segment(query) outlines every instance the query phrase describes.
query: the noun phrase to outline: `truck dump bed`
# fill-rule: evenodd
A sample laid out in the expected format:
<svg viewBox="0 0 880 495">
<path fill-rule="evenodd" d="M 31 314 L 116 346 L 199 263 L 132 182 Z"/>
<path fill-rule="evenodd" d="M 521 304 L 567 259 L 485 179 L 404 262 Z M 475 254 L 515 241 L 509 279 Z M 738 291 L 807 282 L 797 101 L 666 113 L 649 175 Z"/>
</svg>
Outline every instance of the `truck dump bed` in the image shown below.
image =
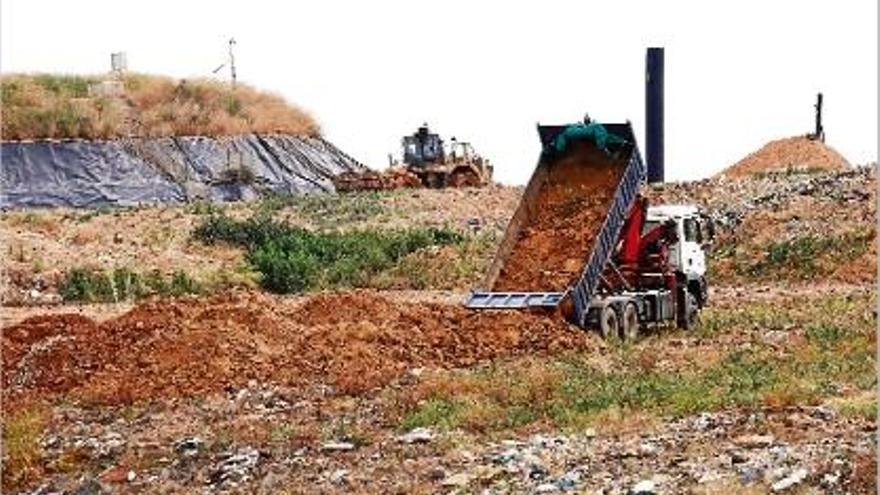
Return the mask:
<svg viewBox="0 0 880 495">
<path fill-rule="evenodd" d="M 572 291 L 576 313 L 580 315 L 585 311 L 602 271 L 618 238 L 626 212 L 637 194 L 638 187 L 644 176 L 644 170 L 630 123 L 620 124 L 604 124 L 607 131 L 625 140 L 626 144 L 609 154 L 588 140 L 572 142 L 561 156 L 547 158 L 543 155 L 508 226 L 495 258 L 483 282 L 481 291 L 473 292 L 467 306 L 475 308 L 510 308 L 557 305 L 568 290 Z M 543 146 L 547 147 L 567 126 L 539 126 L 538 131 Z"/>
</svg>

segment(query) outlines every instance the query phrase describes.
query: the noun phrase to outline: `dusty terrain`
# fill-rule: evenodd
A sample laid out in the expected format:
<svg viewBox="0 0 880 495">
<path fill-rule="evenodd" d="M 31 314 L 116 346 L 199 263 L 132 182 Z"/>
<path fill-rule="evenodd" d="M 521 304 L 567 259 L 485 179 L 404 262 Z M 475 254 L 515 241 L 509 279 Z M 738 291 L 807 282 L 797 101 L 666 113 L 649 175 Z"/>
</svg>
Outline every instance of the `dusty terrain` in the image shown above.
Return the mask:
<svg viewBox="0 0 880 495">
<path fill-rule="evenodd" d="M 3 335 L 3 493 L 632 493 L 638 487 L 646 493 L 875 493 L 876 470 L 876 311 L 873 220 L 876 210 L 874 167 L 835 172 L 796 172 L 658 186 L 644 190 L 653 200 L 699 202 L 718 222 L 718 237 L 709 254 L 710 302 L 696 331 L 654 330 L 635 343 L 622 346 L 570 326 L 553 313 L 468 312 L 459 303 L 488 263 L 522 189 L 501 187 L 439 191 L 419 190 L 230 205 L 221 208 L 234 219 L 264 214 L 315 230 L 448 226 L 466 235 L 465 247 L 429 249 L 401 261 L 402 291 L 366 289 L 279 296 L 258 291 L 241 249 L 222 245 L 206 246 L 192 238 L 192 230 L 219 207 L 204 205 L 123 210 L 10 212 L 2 216 L 4 294 Z M 76 306 L 60 301 L 56 286 L 69 270 L 85 265 L 108 271 L 123 266 L 145 270 L 186 271 L 212 287 L 205 294 Z M 430 270 L 418 290 L 406 285 L 417 270 Z M 470 271 L 451 277 L 465 259 Z"/>
<path fill-rule="evenodd" d="M 557 375 L 572 365 L 608 371 L 636 365 L 646 374 L 711 372 L 713 364 L 744 347 L 766 347 L 781 356 L 803 354 L 806 326 L 831 303 L 855 335 L 873 335 L 872 288 L 839 285 L 795 290 L 768 286 L 716 291 L 705 329 L 693 334 L 670 332 L 648 337 L 628 350 L 606 345 L 597 338 L 542 315 L 493 313 L 470 314 L 457 304 L 425 302 L 364 292 L 286 298 L 250 293 L 146 303 L 121 316 L 98 323 L 84 317 L 33 317 L 5 330 L 6 421 L 38 423 L 40 463 L 31 467 L 29 489 L 102 489 L 123 493 L 189 493 L 196 487 L 209 492 L 306 493 L 322 492 L 415 493 L 493 491 L 577 491 L 591 493 L 625 493 L 638 483 L 652 482 L 658 493 L 764 493 L 774 486 L 792 486 L 795 494 L 810 486 L 824 493 L 872 493 L 875 422 L 859 408 L 874 401 L 869 389 L 853 389 L 847 378 L 832 376 L 840 391 L 803 401 L 778 389 L 750 407 L 711 407 L 701 412 L 657 416 L 648 406 L 606 410 L 597 416 L 564 419 L 575 411 L 542 409 L 544 404 L 564 408 L 564 389 L 577 384 Z M 543 413 L 523 423 L 502 411 L 532 403 Z M 450 411 L 434 409 L 447 392 L 464 400 Z M 492 407 L 469 401 L 488 396 Z"/>
<path fill-rule="evenodd" d="M 566 350 L 584 350 L 595 344 L 590 335 L 575 331 L 558 319 L 518 312 L 469 312 L 460 305 L 393 301 L 369 292 L 321 294 L 302 301 L 277 298 L 256 293 L 230 294 L 200 299 L 163 300 L 140 305 L 119 317 L 100 323 L 79 315 L 34 316 L 4 329 L 3 345 L 6 404 L 12 410 L 21 401 L 66 396 L 104 404 L 125 405 L 157 397 L 190 397 L 244 386 L 249 380 L 269 381 L 295 388 L 329 387 L 341 394 L 363 393 L 382 386 L 414 367 L 463 367 L 500 357 L 549 354 Z"/>
<path fill-rule="evenodd" d="M 821 141 L 808 139 L 807 137 L 798 136 L 772 141 L 723 171 L 722 175 L 730 177 L 740 177 L 778 171 L 786 171 L 807 170 L 840 171 L 849 169 L 850 165 L 846 159 L 835 150 Z"/>
</svg>

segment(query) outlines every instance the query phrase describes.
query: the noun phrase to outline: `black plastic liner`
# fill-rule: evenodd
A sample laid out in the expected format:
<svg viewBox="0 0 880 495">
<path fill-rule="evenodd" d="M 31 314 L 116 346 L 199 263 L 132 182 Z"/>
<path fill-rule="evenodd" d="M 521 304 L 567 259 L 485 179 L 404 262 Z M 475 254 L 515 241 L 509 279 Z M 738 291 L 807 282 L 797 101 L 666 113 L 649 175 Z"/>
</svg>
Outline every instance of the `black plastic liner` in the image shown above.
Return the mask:
<svg viewBox="0 0 880 495">
<path fill-rule="evenodd" d="M 107 141 L 38 141 L 4 142 L 0 145 L 0 208 L 133 206 L 142 204 L 177 203 L 198 200 L 225 201 L 254 199 L 269 193 L 299 194 L 334 190 L 331 178 L 342 172 L 363 170 L 364 166 L 322 138 L 304 138 L 282 135 L 246 135 L 220 138 L 193 137 L 135 138 Z"/>
</svg>

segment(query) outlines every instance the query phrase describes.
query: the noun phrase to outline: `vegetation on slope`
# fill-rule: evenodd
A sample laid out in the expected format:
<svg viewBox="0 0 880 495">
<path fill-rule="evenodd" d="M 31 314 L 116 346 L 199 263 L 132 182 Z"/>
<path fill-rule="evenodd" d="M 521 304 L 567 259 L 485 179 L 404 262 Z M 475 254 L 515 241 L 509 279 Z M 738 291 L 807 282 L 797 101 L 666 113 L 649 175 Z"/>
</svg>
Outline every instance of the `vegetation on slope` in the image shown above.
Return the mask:
<svg viewBox="0 0 880 495">
<path fill-rule="evenodd" d="M 424 426 L 481 431 L 498 431 L 539 423 L 578 429 L 587 426 L 611 428 L 614 423 L 735 408 L 779 407 L 827 402 L 838 404 L 842 413 L 870 417 L 876 412 L 869 406 L 851 400 L 876 388 L 876 318 L 869 309 L 875 302 L 875 293 L 865 293 L 771 301 L 708 309 L 693 343 L 670 345 L 664 336 L 644 339 L 634 345 L 613 345 L 606 356 L 576 354 L 550 359 L 525 358 L 469 370 L 440 371 L 423 379 L 415 393 L 398 399 L 401 430 Z"/>
<path fill-rule="evenodd" d="M 369 287 L 374 277 L 394 267 L 399 260 L 409 254 L 430 246 L 441 246 L 461 243 L 464 236 L 452 230 L 432 228 L 423 229 L 314 232 L 261 216 L 241 221 L 214 214 L 196 229 L 193 236 L 206 243 L 226 242 L 248 249 L 247 260 L 261 275 L 261 285 L 271 292 L 294 293 L 308 290 L 342 287 Z"/>
<path fill-rule="evenodd" d="M 158 137 L 188 135 L 218 136 L 251 133 L 280 133 L 304 136 L 317 136 L 320 131 L 314 119 L 303 110 L 286 102 L 281 96 L 260 91 L 240 83 L 234 89 L 228 84 L 206 79 L 176 80 L 167 77 L 137 74 L 124 75 L 121 80 L 121 89 L 113 84 L 101 85 L 103 78 L 95 76 L 56 75 L 44 74 L 31 75 L 16 74 L 0 77 L 0 96 L 3 106 L 2 139 L 76 138 L 101 139 L 128 136 Z"/>
</svg>

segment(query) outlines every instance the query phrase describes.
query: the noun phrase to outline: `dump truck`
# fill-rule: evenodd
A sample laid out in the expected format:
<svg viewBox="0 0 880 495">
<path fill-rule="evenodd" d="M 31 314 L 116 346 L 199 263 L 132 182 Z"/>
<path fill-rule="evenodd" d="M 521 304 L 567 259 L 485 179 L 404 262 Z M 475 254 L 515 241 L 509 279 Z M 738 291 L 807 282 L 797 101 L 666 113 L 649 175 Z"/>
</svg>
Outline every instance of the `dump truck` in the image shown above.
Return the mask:
<svg viewBox="0 0 880 495">
<path fill-rule="evenodd" d="M 488 160 L 478 155 L 470 143 L 452 138 L 448 147 L 437 133 L 431 133 L 426 122 L 414 134 L 402 137 L 402 161 L 395 162 L 389 159 L 389 168 L 384 171 L 347 172 L 334 177 L 334 185 L 339 192 L 362 190 L 378 190 L 411 187 L 444 188 L 449 187 L 479 187 L 488 185 L 492 180 L 493 167 Z"/>
<path fill-rule="evenodd" d="M 599 143 L 594 139 L 579 138 L 578 128 L 582 123 L 567 125 L 538 125 L 538 133 L 544 151 L 509 224 L 494 260 L 481 286 L 469 295 L 466 305 L 474 309 L 516 309 L 545 308 L 559 311 L 568 319 L 582 328 L 597 329 L 605 337 L 633 339 L 650 326 L 673 322 L 683 329 L 693 325 L 700 310 L 708 301 L 704 247 L 708 231 L 707 216 L 694 205 L 650 205 L 638 192 L 645 178 L 645 169 L 631 125 L 627 122 L 600 124 L 602 132 L 607 132 L 610 138 Z"/>
</svg>

